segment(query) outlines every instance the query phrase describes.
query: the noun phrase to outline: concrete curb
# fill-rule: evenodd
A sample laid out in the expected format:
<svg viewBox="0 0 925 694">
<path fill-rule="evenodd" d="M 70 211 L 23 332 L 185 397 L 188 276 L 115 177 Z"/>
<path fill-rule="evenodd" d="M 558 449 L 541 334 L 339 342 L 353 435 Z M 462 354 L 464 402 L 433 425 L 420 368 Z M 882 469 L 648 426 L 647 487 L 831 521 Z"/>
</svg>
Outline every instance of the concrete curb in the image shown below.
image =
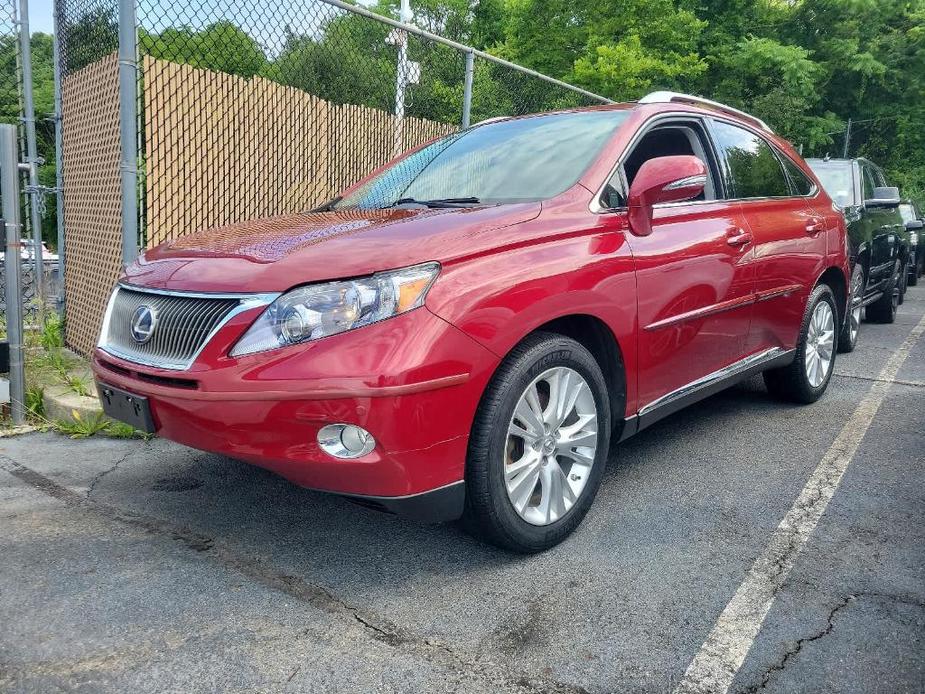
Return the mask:
<svg viewBox="0 0 925 694">
<path fill-rule="evenodd" d="M 44 388 L 43 399 L 45 418 L 52 422 L 59 421 L 73 421 L 75 411 L 81 420 L 88 421 L 98 416 L 103 412 L 98 398 L 94 396 L 86 396 L 78 395 L 66 386 L 54 385 L 49 385 Z"/>
</svg>

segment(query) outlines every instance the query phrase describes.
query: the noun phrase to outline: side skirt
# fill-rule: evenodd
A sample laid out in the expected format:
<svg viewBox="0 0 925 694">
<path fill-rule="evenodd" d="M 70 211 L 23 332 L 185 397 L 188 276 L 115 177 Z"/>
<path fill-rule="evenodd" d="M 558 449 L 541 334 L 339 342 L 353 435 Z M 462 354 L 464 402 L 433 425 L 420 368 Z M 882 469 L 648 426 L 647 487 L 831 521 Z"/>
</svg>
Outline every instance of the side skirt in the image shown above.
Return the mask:
<svg viewBox="0 0 925 694">
<path fill-rule="evenodd" d="M 717 393 L 737 383 L 747 379 L 763 371 L 788 365 L 794 360 L 796 349 L 786 350 L 776 347 L 749 356 L 673 391 L 641 408 L 637 414 L 626 418 L 620 440 L 624 440 L 662 419 L 692 404 Z"/>
</svg>

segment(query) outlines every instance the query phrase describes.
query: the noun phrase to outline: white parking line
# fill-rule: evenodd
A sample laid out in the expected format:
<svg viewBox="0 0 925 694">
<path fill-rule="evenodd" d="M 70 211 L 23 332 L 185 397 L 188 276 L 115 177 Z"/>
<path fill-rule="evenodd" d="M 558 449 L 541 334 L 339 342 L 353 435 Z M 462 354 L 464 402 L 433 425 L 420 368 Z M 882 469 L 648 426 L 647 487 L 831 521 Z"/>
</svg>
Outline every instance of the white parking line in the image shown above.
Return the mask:
<svg viewBox="0 0 925 694">
<path fill-rule="evenodd" d="M 675 690 L 675 694 L 723 694 L 727 692 L 752 645 L 779 589 L 785 580 L 796 558 L 819 521 L 898 372 L 916 342 L 925 331 L 925 315 L 883 367 L 879 375 L 814 471 L 797 499 L 773 534 L 768 545 L 752 566 L 743 582 L 720 616 Z"/>
</svg>

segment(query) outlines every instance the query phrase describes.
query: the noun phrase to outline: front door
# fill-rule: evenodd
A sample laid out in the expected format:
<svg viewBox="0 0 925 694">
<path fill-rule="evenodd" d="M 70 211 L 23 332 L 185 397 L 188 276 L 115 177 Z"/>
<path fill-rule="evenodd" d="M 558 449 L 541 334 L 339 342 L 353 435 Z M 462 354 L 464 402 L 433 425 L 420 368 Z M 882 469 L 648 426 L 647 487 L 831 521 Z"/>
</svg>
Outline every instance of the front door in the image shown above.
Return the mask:
<svg viewBox="0 0 925 694">
<path fill-rule="evenodd" d="M 638 308 L 638 382 L 640 411 L 703 377 L 717 372 L 742 358 L 744 336 L 749 332 L 754 284 L 751 243 L 737 204 L 719 200 L 656 207 L 653 217 L 653 233 L 646 237 L 627 236 L 636 264 Z"/>
</svg>

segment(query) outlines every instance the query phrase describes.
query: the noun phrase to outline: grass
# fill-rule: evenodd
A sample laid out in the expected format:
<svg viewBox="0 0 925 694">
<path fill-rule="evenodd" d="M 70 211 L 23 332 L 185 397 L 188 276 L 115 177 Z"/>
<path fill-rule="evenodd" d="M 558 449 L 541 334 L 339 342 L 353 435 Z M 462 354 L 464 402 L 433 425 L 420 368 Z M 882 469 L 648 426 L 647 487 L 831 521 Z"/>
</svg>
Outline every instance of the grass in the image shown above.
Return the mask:
<svg viewBox="0 0 925 694">
<path fill-rule="evenodd" d="M 42 430 L 55 430 L 76 439 L 99 435 L 117 438 L 134 438 L 149 440 L 152 436 L 121 422 L 114 421 L 106 417 L 100 412 L 86 418 L 74 409 L 70 418 L 52 421 L 47 418 L 43 400 L 45 388 L 59 385 L 82 397 L 92 396 L 91 384 L 86 376 L 80 374 L 81 362 L 68 354 L 64 344 L 63 324 L 57 313 L 48 310 L 38 313 L 39 323 L 25 333 L 27 383 L 34 384 L 27 388 L 25 406 L 28 419 Z M 0 324 L 0 331 L 6 326 Z"/>
</svg>

